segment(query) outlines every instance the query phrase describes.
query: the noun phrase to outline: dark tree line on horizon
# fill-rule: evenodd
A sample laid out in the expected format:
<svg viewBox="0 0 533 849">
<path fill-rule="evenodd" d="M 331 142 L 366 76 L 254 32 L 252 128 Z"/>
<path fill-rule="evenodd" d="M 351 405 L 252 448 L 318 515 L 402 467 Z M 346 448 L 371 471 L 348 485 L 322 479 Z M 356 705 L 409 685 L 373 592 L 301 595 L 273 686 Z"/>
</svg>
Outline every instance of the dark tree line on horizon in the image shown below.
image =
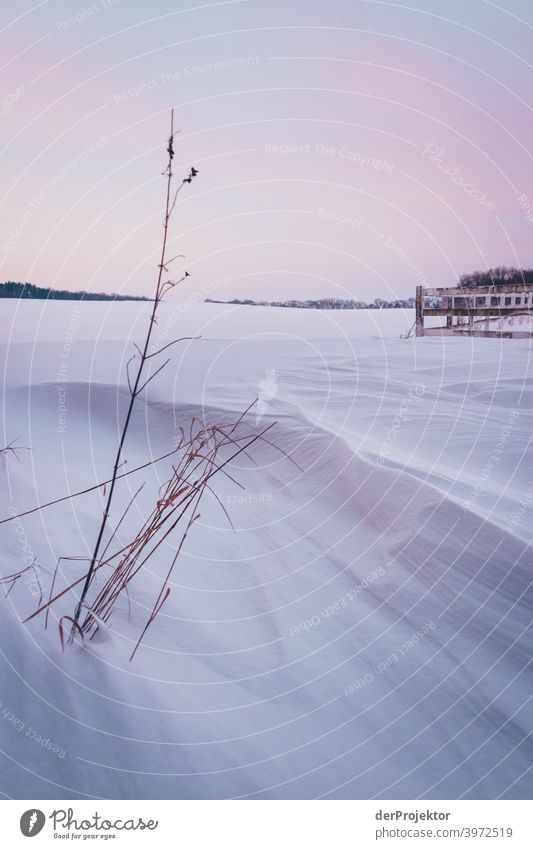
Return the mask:
<svg viewBox="0 0 533 849">
<path fill-rule="evenodd" d="M 242 305 L 267 306 L 307 309 L 380 309 L 415 308 L 415 297 L 388 300 L 378 297 L 371 302 L 354 299 L 330 298 L 276 300 L 272 301 L 245 299 L 220 300 L 206 297 L 205 302 Z M 0 284 L 0 298 L 75 300 L 102 301 L 150 301 L 149 297 L 138 295 L 122 295 L 111 293 L 60 290 L 49 287 L 43 287 L 30 283 L 7 281 Z M 518 290 L 525 285 L 533 285 L 533 269 L 526 269 L 504 266 L 499 266 L 482 271 L 478 270 L 460 275 L 458 285 L 464 288 L 475 288 L 481 286 L 516 285 Z"/>
<path fill-rule="evenodd" d="M 8 281 L 0 284 L 0 298 L 41 299 L 74 300 L 107 301 L 148 301 L 149 299 L 143 296 L 125 295 L 102 293 L 87 292 L 83 291 L 79 292 L 73 292 L 65 290 L 58 290 L 51 288 L 40 287 L 30 283 L 24 283 Z"/>
<path fill-rule="evenodd" d="M 511 284 L 515 285 L 519 288 L 525 285 L 533 285 L 533 269 L 522 269 L 514 267 L 500 266 L 482 271 L 476 271 L 466 274 L 461 275 L 459 279 L 459 284 L 465 288 L 474 288 L 478 286 L 494 286 Z"/>
<path fill-rule="evenodd" d="M 358 300 L 328 298 L 300 300 L 294 299 L 283 301 L 257 301 L 249 299 L 236 299 L 223 301 L 210 298 L 204 300 L 208 303 L 218 303 L 244 305 L 265 306 L 308 309 L 379 309 L 402 308 L 415 308 L 415 297 L 405 299 L 397 299 L 390 301 L 379 298 L 370 303 Z"/>
</svg>

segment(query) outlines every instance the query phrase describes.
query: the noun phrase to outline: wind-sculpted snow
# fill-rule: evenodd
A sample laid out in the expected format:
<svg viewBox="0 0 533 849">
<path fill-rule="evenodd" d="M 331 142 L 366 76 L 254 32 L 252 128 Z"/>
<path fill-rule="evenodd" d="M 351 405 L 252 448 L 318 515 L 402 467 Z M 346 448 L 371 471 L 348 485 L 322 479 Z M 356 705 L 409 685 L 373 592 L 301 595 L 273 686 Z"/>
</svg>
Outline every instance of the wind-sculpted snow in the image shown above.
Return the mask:
<svg viewBox="0 0 533 849">
<path fill-rule="evenodd" d="M 531 732 L 531 521 L 529 348 L 525 340 L 398 339 L 412 317 L 398 314 L 396 331 L 381 336 L 376 316 L 322 316 L 300 311 L 197 306 L 167 319 L 169 335 L 201 334 L 202 338 L 173 348 L 172 361 L 138 405 L 125 451 L 128 470 L 169 451 L 195 416 L 207 424 L 230 422 L 258 396 L 262 405 L 248 416 L 250 430 L 277 421 L 266 442 L 230 465 L 231 478 L 218 474 L 172 578 L 171 594 L 131 664 L 127 660 L 158 592 L 175 546 L 168 542 L 131 587 L 110 624 L 85 646 L 61 651 L 56 621 L 75 604 L 72 592 L 51 609 L 46 632 L 43 615 L 21 625 L 36 606 L 40 591 L 32 572 L 21 578 L 3 602 L 0 623 L 2 792 L 16 798 L 310 798 L 527 798 L 530 794 Z M 2 456 L 2 518 L 106 479 L 127 400 L 124 367 L 143 320 L 125 322 L 121 316 L 142 316 L 142 305 L 115 305 L 115 336 L 105 322 L 110 306 L 83 304 L 67 357 L 63 357 L 69 306 L 49 303 L 35 340 L 17 340 L 18 319 L 13 318 L 13 340 L 5 348 L 4 439 L 32 449 Z M 88 558 L 101 515 L 101 489 L 1 525 L 3 576 L 35 560 L 45 589 L 59 557 Z M 169 458 L 121 480 L 121 505 L 145 484 L 117 535 L 121 541 L 134 534 L 171 468 Z M 82 559 L 62 560 L 57 581 L 64 587 L 84 571 Z"/>
</svg>

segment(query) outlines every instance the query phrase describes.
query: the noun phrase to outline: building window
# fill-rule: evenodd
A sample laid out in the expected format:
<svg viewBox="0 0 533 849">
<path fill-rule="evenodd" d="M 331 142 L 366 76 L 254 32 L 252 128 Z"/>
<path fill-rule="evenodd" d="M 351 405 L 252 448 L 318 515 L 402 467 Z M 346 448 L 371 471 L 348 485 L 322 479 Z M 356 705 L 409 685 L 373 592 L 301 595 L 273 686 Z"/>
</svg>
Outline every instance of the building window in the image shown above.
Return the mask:
<svg viewBox="0 0 533 849">
<path fill-rule="evenodd" d="M 491 306 L 499 306 L 500 302 L 500 296 L 491 296 Z"/>
<path fill-rule="evenodd" d="M 510 306 L 512 303 L 512 297 L 510 296 L 506 296 L 505 299 L 505 304 L 506 306 Z"/>
<path fill-rule="evenodd" d="M 485 296 L 477 296 L 475 299 L 475 303 L 476 307 L 480 307 L 485 306 L 486 300 Z"/>
<path fill-rule="evenodd" d="M 518 305 L 522 304 L 521 303 L 521 298 L 520 296 L 516 296 L 515 300 L 515 304 Z"/>
</svg>

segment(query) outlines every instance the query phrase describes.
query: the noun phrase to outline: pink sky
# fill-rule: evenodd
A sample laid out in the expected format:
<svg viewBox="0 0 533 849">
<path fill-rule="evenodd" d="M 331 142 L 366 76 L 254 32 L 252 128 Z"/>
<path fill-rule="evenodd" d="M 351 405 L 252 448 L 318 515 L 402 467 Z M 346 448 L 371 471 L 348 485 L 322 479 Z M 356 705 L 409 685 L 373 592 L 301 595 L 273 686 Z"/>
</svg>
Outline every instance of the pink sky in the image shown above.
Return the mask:
<svg viewBox="0 0 533 849">
<path fill-rule="evenodd" d="M 89 3 L 60 0 L 0 9 L 4 64 L 1 117 L 2 179 L 0 278 L 56 287 L 150 294 L 160 238 L 165 137 L 171 105 L 181 128 L 175 161 L 185 171 L 193 163 L 200 172 L 177 209 L 173 230 L 174 253 L 184 253 L 191 278 L 174 297 L 267 298 L 331 295 L 369 299 L 412 296 L 416 285 L 452 285 L 461 272 L 498 264 L 533 265 L 532 59 L 533 9 L 526 0 L 509 0 L 503 9 L 484 0 L 419 0 L 412 4 L 327 0 L 265 3 L 258 0 L 212 3 L 126 0 Z"/>
</svg>

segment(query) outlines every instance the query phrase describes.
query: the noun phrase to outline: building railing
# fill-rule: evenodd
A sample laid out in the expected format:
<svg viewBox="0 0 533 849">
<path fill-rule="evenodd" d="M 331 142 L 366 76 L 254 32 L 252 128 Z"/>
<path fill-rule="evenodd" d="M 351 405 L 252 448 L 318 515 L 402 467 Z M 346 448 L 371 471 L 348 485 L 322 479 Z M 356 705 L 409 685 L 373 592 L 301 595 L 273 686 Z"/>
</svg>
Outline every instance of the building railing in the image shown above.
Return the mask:
<svg viewBox="0 0 533 849">
<path fill-rule="evenodd" d="M 488 286 L 435 288 L 416 287 L 416 315 L 415 328 L 416 336 L 461 334 L 482 336 L 513 337 L 528 337 L 532 335 L 530 331 L 513 329 L 515 316 L 518 324 L 533 317 L 533 285 L 519 285 L 515 284 Z M 425 319 L 431 317 L 446 317 L 446 324 L 440 327 L 426 328 Z M 499 329 L 490 329 L 496 320 L 501 324 Z M 502 328 L 502 319 L 508 320 L 508 327 Z"/>
</svg>

